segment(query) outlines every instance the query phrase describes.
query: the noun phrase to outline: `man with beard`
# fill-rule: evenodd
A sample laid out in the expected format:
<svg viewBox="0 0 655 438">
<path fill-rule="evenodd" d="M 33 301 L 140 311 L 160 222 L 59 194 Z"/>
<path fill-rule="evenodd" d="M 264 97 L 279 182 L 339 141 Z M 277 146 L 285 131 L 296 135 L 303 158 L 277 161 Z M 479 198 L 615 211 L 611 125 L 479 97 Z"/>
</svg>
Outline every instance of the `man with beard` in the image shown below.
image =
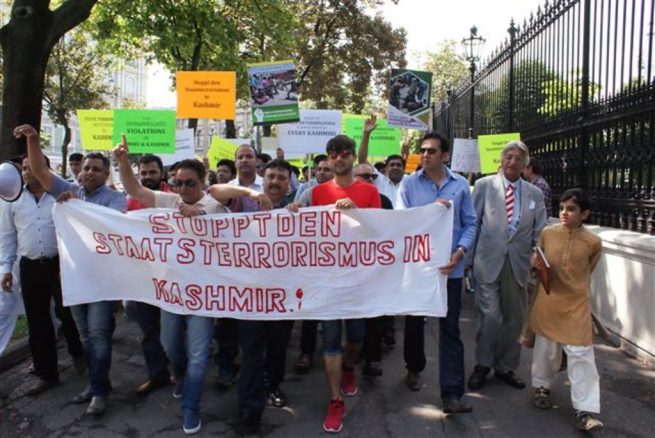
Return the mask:
<svg viewBox="0 0 655 438">
<path fill-rule="evenodd" d="M 146 303 L 134 301 L 126 301 L 126 313 L 136 320 L 143 334 L 142 347 L 148 373 L 149 379 L 135 388 L 137 395 L 142 396 L 170 383 L 170 376 L 167 365 L 168 360 L 160 341 L 160 308 Z M 160 158 L 154 155 L 144 155 L 139 162 L 139 173 L 141 185 L 151 190 L 169 192 L 168 184 L 163 181 L 163 164 Z M 127 198 L 128 211 L 132 211 L 145 208 L 144 204 L 132 197 Z"/>
<path fill-rule="evenodd" d="M 181 315 L 161 310 L 161 340 L 166 352 L 172 363 L 177 383 L 172 396 L 181 399 L 181 407 L 183 418 L 183 431 L 187 434 L 197 433 L 201 428 L 200 403 L 207 370 L 214 322 L 212 318 L 195 315 Z M 226 208 L 204 192 L 205 167 L 200 161 L 192 159 L 181 160 L 176 167 L 174 180 L 178 194 L 155 191 L 141 185 L 132 171 L 128 157 L 129 153 L 127 143 L 123 136 L 123 142 L 114 149 L 114 155 L 118 163 L 122 181 L 128 194 L 143 203 L 146 208 L 177 208 L 182 215 L 189 217 L 208 214 L 226 213 Z"/>
<path fill-rule="evenodd" d="M 331 400 L 323 425 L 325 432 L 338 433 L 341 429 L 345 406 L 341 395 L 354 396 L 358 391 L 354 369 L 364 336 L 364 319 L 351 319 L 345 320 L 347 343 L 344 355 L 341 347 L 342 331 L 342 320 L 322 321 L 323 329 L 324 362 L 330 390 Z M 355 142 L 347 136 L 338 135 L 327 141 L 326 152 L 334 171 L 334 178 L 311 189 L 311 206 L 335 205 L 336 209 L 370 208 L 381 208 L 379 191 L 372 185 L 356 179 L 353 175 L 353 167 L 355 156 Z"/>
<path fill-rule="evenodd" d="M 89 403 L 85 413 L 92 415 L 101 415 L 106 410 L 106 398 L 111 388 L 109 377 L 111 363 L 112 337 L 115 326 L 114 315 L 114 303 L 110 300 L 72 306 L 71 311 L 85 350 L 89 374 L 89 387 L 73 399 L 74 403 Z M 51 172 L 45 164 L 43 152 L 40 147 L 37 131 L 29 125 L 22 125 L 14 129 L 14 137 L 26 137 L 29 161 L 32 173 L 45 189 L 49 193 L 60 202 L 75 198 L 124 212 L 126 211 L 126 200 L 124 194 L 111 190 L 106 184 L 110 170 L 109 159 L 100 153 L 88 153 L 84 158 L 82 172 L 83 176 L 80 184 L 70 183 Z"/>
<path fill-rule="evenodd" d="M 401 182 L 404 176 L 405 160 L 401 155 L 389 155 L 385 161 L 385 174 L 375 171 L 376 176 L 373 180 L 373 184 L 378 188 L 379 192 L 388 197 L 395 206 L 398 190 Z M 368 153 L 368 147 L 371 134 L 377 127 L 377 117 L 373 115 L 366 120 L 364 126 L 358 154 L 358 159 L 359 163 L 367 163 Z"/>
<path fill-rule="evenodd" d="M 36 395 L 59 383 L 59 375 L 57 363 L 57 341 L 50 310 L 54 299 L 56 316 L 62 321 L 63 331 L 76 369 L 81 375 L 86 369 L 83 348 L 69 308 L 63 307 L 61 286 L 59 275 L 59 258 L 53 218 L 51 213 L 55 200 L 32 174 L 27 157 L 22 160 L 22 176 L 25 184 L 22 196 L 13 203 L 6 203 L 1 210 L 0 221 L 0 265 L 3 269 L 1 285 L 5 292 L 12 293 L 13 279 L 12 270 L 15 260 L 19 259 L 19 273 L 23 301 L 29 329 L 29 344 L 34 366 L 34 373 L 38 379 L 25 393 L 29 396 Z M 44 156 L 47 167 L 50 161 Z"/>
<path fill-rule="evenodd" d="M 239 416 L 229 422 L 238 433 L 253 433 L 258 430 L 266 399 L 274 406 L 283 408 L 287 403 L 287 397 L 278 386 L 284 379 L 286 352 L 293 325 L 293 320 L 267 321 L 238 320 L 239 343 L 243 354 L 242 368 L 239 383 Z M 287 193 L 289 189 L 292 171 L 291 164 L 281 159 L 275 159 L 266 164 L 264 176 L 264 193 L 260 193 L 252 189 L 228 184 L 211 186 L 209 192 L 214 198 L 227 204 L 233 212 L 249 212 L 265 210 L 272 208 L 284 208 L 288 205 Z"/>
</svg>

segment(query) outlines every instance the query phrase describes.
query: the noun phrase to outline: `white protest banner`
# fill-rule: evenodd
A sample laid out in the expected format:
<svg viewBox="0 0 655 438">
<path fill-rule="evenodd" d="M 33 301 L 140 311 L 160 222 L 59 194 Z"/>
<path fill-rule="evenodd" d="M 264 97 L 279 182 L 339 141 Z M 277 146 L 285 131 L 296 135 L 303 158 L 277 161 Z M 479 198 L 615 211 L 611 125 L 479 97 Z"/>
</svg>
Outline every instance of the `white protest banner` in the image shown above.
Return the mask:
<svg viewBox="0 0 655 438">
<path fill-rule="evenodd" d="M 193 129 L 182 129 L 180 130 L 176 130 L 176 149 L 174 154 L 161 154 L 159 155 L 162 160 L 164 166 L 168 166 L 185 159 L 193 159 L 194 157 L 195 144 L 194 131 Z"/>
<path fill-rule="evenodd" d="M 459 172 L 469 173 L 479 173 L 481 168 L 480 165 L 480 157 L 477 140 L 473 139 L 454 138 L 453 151 L 451 157 L 451 170 Z"/>
<path fill-rule="evenodd" d="M 324 153 L 327 142 L 334 136 L 341 134 L 342 126 L 342 112 L 337 110 L 300 110 L 300 122 L 278 125 L 278 131 L 279 145 L 284 149 L 285 153 L 292 154 L 301 154 Z"/>
<path fill-rule="evenodd" d="M 293 214 L 284 209 L 255 213 L 212 215 L 187 218 L 172 210 L 148 209 L 122 214 L 114 210 L 77 200 L 56 205 L 53 213 L 58 239 L 64 302 L 67 306 L 97 301 L 126 299 L 148 303 L 174 313 L 245 319 L 310 319 L 325 320 L 407 314 L 445 316 L 447 309 L 446 277 L 437 268 L 450 260 L 453 212 L 438 203 L 412 209 L 391 211 L 376 209 L 336 210 L 332 207 L 309 208 Z"/>
</svg>

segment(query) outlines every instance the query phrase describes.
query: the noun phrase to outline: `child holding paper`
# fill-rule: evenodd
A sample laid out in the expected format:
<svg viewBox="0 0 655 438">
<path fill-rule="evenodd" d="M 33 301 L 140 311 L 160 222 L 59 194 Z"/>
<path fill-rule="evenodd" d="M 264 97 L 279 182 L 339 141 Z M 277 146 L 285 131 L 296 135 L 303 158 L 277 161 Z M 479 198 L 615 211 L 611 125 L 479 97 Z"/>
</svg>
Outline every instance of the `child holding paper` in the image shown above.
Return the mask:
<svg viewBox="0 0 655 438">
<path fill-rule="evenodd" d="M 559 368 L 562 349 L 568 356 L 567 372 L 571 385 L 572 406 L 576 409 L 575 424 L 579 429 L 588 431 L 600 428 L 604 425 L 591 414 L 600 412 L 599 391 L 599 377 L 595 363 L 592 341 L 592 321 L 590 303 L 590 289 L 591 275 L 601 255 L 601 239 L 585 228 L 582 223 L 590 216 L 590 201 L 582 189 L 569 189 L 561 196 L 559 214 L 561 224 L 545 227 L 540 236 L 540 246 L 549 264 L 550 294 L 541 285 L 530 314 L 530 325 L 536 334 L 532 365 L 532 384 L 536 389 L 533 400 L 536 407 L 543 409 L 551 408 L 550 387 Z M 534 253 L 532 260 L 533 267 L 543 268 L 543 261 Z"/>
</svg>

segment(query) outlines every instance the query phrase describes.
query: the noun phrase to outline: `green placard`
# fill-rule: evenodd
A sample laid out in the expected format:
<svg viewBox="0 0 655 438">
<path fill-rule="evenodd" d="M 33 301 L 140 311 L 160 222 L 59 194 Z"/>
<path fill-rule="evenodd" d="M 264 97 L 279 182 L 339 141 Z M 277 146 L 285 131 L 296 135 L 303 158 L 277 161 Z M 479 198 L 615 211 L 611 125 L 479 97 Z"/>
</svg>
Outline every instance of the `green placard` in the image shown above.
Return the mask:
<svg viewBox="0 0 655 438">
<path fill-rule="evenodd" d="M 377 156 L 386 156 L 400 153 L 401 131 L 399 128 L 388 127 L 387 119 L 377 118 L 377 127 L 370 135 L 368 157 Z M 342 119 L 342 132 L 356 142 L 358 150 L 361 140 L 364 123 L 368 116 L 351 114 L 343 114 Z"/>
<path fill-rule="evenodd" d="M 480 156 L 481 172 L 483 174 L 489 174 L 496 173 L 501 165 L 500 156 L 502 151 L 508 142 L 516 140 L 520 140 L 520 133 L 503 133 L 505 134 L 483 135 L 478 136 L 478 143 Z"/>
<path fill-rule="evenodd" d="M 175 127 L 176 129 L 175 111 L 161 110 L 126 110 L 120 109 L 114 111 L 114 120 L 113 141 L 116 145 L 121 142 L 121 134 L 125 133 L 130 153 L 149 153 L 153 154 L 166 153 L 175 153 Z"/>
<path fill-rule="evenodd" d="M 298 104 L 298 88 L 295 77 L 296 71 L 293 61 L 287 60 L 267 63 L 249 64 L 247 68 L 250 93 L 250 102 L 252 109 L 253 123 L 257 125 L 296 122 L 300 120 Z"/>
</svg>

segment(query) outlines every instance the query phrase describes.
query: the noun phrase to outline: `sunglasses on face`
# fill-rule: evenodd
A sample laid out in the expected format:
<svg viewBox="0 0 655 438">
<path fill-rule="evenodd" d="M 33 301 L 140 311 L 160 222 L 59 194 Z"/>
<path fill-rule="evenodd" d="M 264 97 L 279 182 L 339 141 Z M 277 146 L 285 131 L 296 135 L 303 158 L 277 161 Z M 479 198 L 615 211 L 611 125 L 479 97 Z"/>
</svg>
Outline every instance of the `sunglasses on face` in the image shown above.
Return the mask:
<svg viewBox="0 0 655 438">
<path fill-rule="evenodd" d="M 366 173 L 362 173 L 355 176 L 369 180 L 376 180 L 378 176 L 377 174 Z"/>
<path fill-rule="evenodd" d="M 437 153 L 437 149 L 433 148 L 420 148 L 418 152 L 422 155 L 427 152 L 429 156 L 430 155 L 433 155 Z"/>
<path fill-rule="evenodd" d="M 346 159 L 355 154 L 354 153 L 354 152 L 348 149 L 343 149 L 345 150 L 337 151 L 332 151 L 328 152 L 328 156 L 332 159 L 336 159 L 337 157 L 341 157 L 342 159 Z"/>
<path fill-rule="evenodd" d="M 174 180 L 174 186 L 177 187 L 181 187 L 186 185 L 187 187 L 191 188 L 195 187 L 198 183 L 198 182 L 192 179 L 188 179 L 190 180 Z"/>
</svg>

